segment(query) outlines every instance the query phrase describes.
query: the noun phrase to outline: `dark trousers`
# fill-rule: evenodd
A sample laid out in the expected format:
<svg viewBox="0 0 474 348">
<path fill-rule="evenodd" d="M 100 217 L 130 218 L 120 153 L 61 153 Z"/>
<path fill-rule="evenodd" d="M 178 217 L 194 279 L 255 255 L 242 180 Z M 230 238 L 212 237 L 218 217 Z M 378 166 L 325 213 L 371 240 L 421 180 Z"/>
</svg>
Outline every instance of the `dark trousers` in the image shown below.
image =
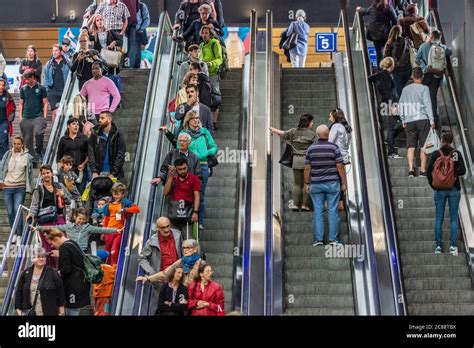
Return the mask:
<svg viewBox="0 0 474 348">
<path fill-rule="evenodd" d="M 431 73 L 425 73 L 423 80 L 423 84 L 427 86 L 428 87 L 430 92 L 430 96 L 433 112 L 434 119 L 436 125 L 439 125 L 439 117 L 437 113 L 437 95 L 442 79 L 443 78 L 439 78 L 435 77 L 435 74 Z"/>
<path fill-rule="evenodd" d="M 398 98 L 400 98 L 403 89 L 406 85 L 411 77 L 412 72 L 411 68 L 407 70 L 394 73 L 393 74 L 393 78 L 395 85 L 395 86 L 397 93 Z"/>
<path fill-rule="evenodd" d="M 141 37 L 137 36 L 136 25 L 137 24 L 133 23 L 128 25 L 127 29 L 128 43 L 128 50 L 129 68 L 140 68 L 141 56 Z"/>
<path fill-rule="evenodd" d="M 387 117 L 386 115 L 387 139 L 388 155 L 393 154 L 398 152 L 395 149 L 395 140 L 398 135 L 402 132 L 403 132 L 403 128 L 401 126 L 401 122 L 399 116 L 388 115 Z"/>
<path fill-rule="evenodd" d="M 20 127 L 22 135 L 25 140 L 26 147 L 28 148 L 30 155 L 34 156 L 35 152 L 39 155 L 43 153 L 43 147 L 44 133 L 47 126 L 47 121 L 44 117 L 40 116 L 32 119 L 23 118 L 20 124 Z M 33 136 L 35 139 L 35 147 L 33 144 Z"/>
<path fill-rule="evenodd" d="M 382 40 L 384 41 L 373 41 L 377 56 L 377 66 L 379 69 L 380 65 L 380 64 L 383 59 L 383 53 L 386 42 L 386 40 Z"/>
</svg>

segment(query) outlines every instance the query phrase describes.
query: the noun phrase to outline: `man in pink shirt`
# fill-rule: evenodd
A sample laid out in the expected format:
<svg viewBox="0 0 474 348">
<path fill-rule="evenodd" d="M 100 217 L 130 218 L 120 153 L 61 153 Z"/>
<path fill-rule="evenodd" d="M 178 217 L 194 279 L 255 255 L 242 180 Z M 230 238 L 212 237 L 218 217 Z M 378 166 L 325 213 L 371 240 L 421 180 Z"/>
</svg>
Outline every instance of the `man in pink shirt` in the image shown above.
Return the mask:
<svg viewBox="0 0 474 348">
<path fill-rule="evenodd" d="M 92 65 L 92 70 L 93 78 L 85 82 L 80 92 L 83 97 L 87 97 L 88 101 L 88 111 L 96 115 L 97 122 L 101 112 L 108 111 L 112 113 L 115 111 L 121 100 L 120 92 L 115 85 L 112 80 L 102 75 L 101 63 L 97 62 Z"/>
</svg>

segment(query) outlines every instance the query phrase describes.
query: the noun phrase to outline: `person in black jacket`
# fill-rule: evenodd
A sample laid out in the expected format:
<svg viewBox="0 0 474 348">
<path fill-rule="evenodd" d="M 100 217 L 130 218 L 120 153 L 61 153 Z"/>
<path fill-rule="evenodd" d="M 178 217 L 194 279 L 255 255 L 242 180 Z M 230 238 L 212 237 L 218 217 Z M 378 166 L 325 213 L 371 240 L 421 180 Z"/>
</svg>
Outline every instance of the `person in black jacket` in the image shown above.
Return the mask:
<svg viewBox="0 0 474 348">
<path fill-rule="evenodd" d="M 88 156 L 89 166 L 93 176 L 93 179 L 101 175 L 108 175 L 112 177 L 122 178 L 124 176 L 123 167 L 125 159 L 126 149 L 126 142 L 125 137 L 123 134 L 112 121 L 112 113 L 107 111 L 101 113 L 99 117 L 99 125 L 93 128 L 88 144 Z"/>
<path fill-rule="evenodd" d="M 200 34 L 202 26 L 208 25 L 212 25 L 213 28 L 218 37 L 222 38 L 224 33 L 217 21 L 213 19 L 210 15 L 212 10 L 210 6 L 206 4 L 199 6 L 200 18 L 193 21 L 189 27 L 182 35 L 188 46 L 194 44 L 198 45 L 203 41 Z"/>
<path fill-rule="evenodd" d="M 393 25 L 397 24 L 398 19 L 394 9 L 387 4 L 388 0 L 374 0 L 373 4 L 367 9 L 365 9 L 359 6 L 355 9 L 364 17 L 369 17 L 365 24 L 367 25 L 367 39 L 373 42 L 377 53 L 377 64 L 378 66 L 383 58 L 383 50 L 388 38 L 389 32 Z"/>
<path fill-rule="evenodd" d="M 58 271 L 63 281 L 66 300 L 66 316 L 78 316 L 82 308 L 90 305 L 90 284 L 85 280 L 84 273 L 84 264 L 83 253 L 79 245 L 75 242 L 66 238 L 62 232 L 58 230 L 50 228 L 51 229 L 43 229 L 46 235 L 46 239 L 51 246 L 58 251 L 59 259 L 59 264 Z"/>
<path fill-rule="evenodd" d="M 168 283 L 162 285 L 160 290 L 156 315 L 165 316 L 188 316 L 188 291 L 187 287 L 183 285 L 183 268 L 179 266 L 172 272 Z"/>
<path fill-rule="evenodd" d="M 106 49 L 111 50 L 121 49 L 123 42 L 123 38 L 115 31 L 109 30 L 105 27 L 104 20 L 103 16 L 99 14 L 92 15 L 91 22 L 90 26 L 89 37 L 93 49 L 98 52 L 101 52 L 102 49 Z M 119 72 L 119 66 L 113 70 L 114 75 L 117 75 Z"/>
<path fill-rule="evenodd" d="M 394 25 L 390 31 L 388 40 L 385 46 L 384 53 L 384 57 L 392 57 L 395 63 L 395 67 L 392 74 L 398 96 L 401 96 L 402 90 L 408 82 L 412 73 L 412 69 L 410 57 L 410 46 L 409 39 L 402 36 L 402 27 L 399 25 Z"/>
<path fill-rule="evenodd" d="M 393 58 L 387 57 L 380 64 L 381 71 L 369 77 L 370 82 L 375 83 L 379 96 L 380 103 L 379 106 L 379 115 L 385 119 L 387 130 L 387 135 L 386 139 L 388 148 L 388 156 L 392 158 L 403 158 L 397 154 L 395 147 L 395 139 L 403 130 L 399 116 L 395 115 L 394 103 L 398 101 L 398 97 L 396 94 L 395 84 L 391 75 L 395 65 Z"/>
<path fill-rule="evenodd" d="M 458 211 L 461 194 L 461 188 L 459 178 L 466 173 L 466 168 L 464 160 L 461 153 L 452 147 L 453 135 L 451 132 L 444 132 L 441 138 L 442 145 L 440 150 L 433 152 L 428 161 L 427 170 L 427 178 L 430 185 L 435 191 L 434 196 L 436 210 L 435 229 L 435 240 L 436 242 L 435 253 L 442 253 L 442 228 L 446 203 L 448 201 L 450 216 L 450 226 L 451 230 L 450 239 L 450 247 L 449 252 L 456 257 L 458 253 L 457 247 L 458 219 Z M 435 170 L 436 160 L 441 157 L 441 153 L 445 156 L 449 156 L 453 159 L 455 180 L 454 184 L 452 188 L 442 189 L 433 187 L 433 171 Z"/>
<path fill-rule="evenodd" d="M 86 174 L 86 170 L 88 161 L 88 140 L 87 136 L 79 132 L 80 126 L 80 122 L 78 118 L 70 117 L 67 122 L 67 130 L 65 135 L 60 139 L 57 150 L 56 161 L 59 169 L 60 165 L 59 164 L 63 156 L 69 155 L 74 159 L 73 168 L 74 171 L 78 176 Z M 87 179 L 82 181 L 78 188 L 81 193 L 84 191 Z"/>
<path fill-rule="evenodd" d="M 177 30 L 181 29 L 184 33 L 189 27 L 194 20 L 199 19 L 199 15 L 198 8 L 203 4 L 210 4 L 210 0 L 183 0 L 175 16 L 175 23 L 172 30 Z"/>
<path fill-rule="evenodd" d="M 66 302 L 62 279 L 56 271 L 46 265 L 46 260 L 47 252 L 42 248 L 37 248 L 33 250 L 32 261 L 33 265 L 27 269 L 21 274 L 15 295 L 15 307 L 17 315 L 21 315 L 26 311 L 33 309 L 37 316 L 51 316 L 64 315 Z M 34 309 L 33 306 L 37 290 L 38 293 Z"/>
<path fill-rule="evenodd" d="M 174 160 L 178 158 L 183 157 L 187 159 L 188 165 L 189 173 L 193 174 L 201 178 L 201 173 L 200 164 L 198 159 L 196 155 L 191 151 L 189 151 L 189 146 L 191 142 L 191 136 L 186 133 L 181 133 L 177 136 L 178 142 L 178 148 L 170 150 L 166 156 L 160 168 L 160 172 L 158 177 L 151 180 L 151 184 L 156 185 L 162 183 L 166 183 L 168 172 L 168 168 L 174 164 Z"/>
<path fill-rule="evenodd" d="M 37 55 L 37 50 L 35 46 L 29 45 L 26 52 L 26 57 L 20 61 L 19 73 L 22 75 L 26 72 L 32 72 L 36 81 L 41 85 L 42 65 L 41 61 Z M 26 84 L 26 80 L 22 77 L 20 88 Z"/>
<path fill-rule="evenodd" d="M 79 83 L 79 90 L 81 90 L 85 82 L 93 77 L 92 70 L 92 66 L 94 62 L 99 61 L 105 66 L 106 66 L 104 61 L 99 52 L 93 49 L 89 49 L 89 35 L 87 30 L 83 29 L 80 35 L 78 40 L 80 47 L 79 51 L 73 55 L 73 62 L 70 69 L 71 71 L 76 73 Z"/>
</svg>

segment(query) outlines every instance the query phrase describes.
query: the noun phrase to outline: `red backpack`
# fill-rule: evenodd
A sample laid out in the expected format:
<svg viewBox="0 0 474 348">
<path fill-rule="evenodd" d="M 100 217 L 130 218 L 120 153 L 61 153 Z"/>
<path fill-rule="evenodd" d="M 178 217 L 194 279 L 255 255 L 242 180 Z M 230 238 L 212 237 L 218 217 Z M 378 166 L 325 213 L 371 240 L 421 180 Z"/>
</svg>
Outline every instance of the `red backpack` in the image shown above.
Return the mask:
<svg viewBox="0 0 474 348">
<path fill-rule="evenodd" d="M 440 149 L 439 151 L 440 157 L 437 158 L 434 164 L 434 168 L 432 174 L 432 187 L 435 189 L 453 189 L 456 179 L 454 158 L 453 160 L 452 155 L 455 150 L 450 151 L 450 153 L 446 157 Z"/>
</svg>

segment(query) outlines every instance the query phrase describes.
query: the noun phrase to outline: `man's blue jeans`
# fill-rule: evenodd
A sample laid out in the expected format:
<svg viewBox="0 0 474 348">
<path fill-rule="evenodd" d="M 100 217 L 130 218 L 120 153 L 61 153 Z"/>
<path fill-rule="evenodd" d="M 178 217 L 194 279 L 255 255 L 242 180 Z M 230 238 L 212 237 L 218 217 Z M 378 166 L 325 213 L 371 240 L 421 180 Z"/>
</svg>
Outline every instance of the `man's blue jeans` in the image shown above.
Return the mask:
<svg viewBox="0 0 474 348">
<path fill-rule="evenodd" d="M 323 182 L 310 185 L 310 193 L 314 208 L 313 219 L 313 229 L 315 237 L 315 241 L 324 241 L 324 202 L 327 201 L 328 209 L 329 235 L 329 241 L 337 241 L 339 230 L 339 222 L 340 222 L 338 210 L 338 205 L 341 187 L 339 181 L 333 181 L 329 182 Z"/>
<path fill-rule="evenodd" d="M 140 68 L 141 56 L 141 38 L 137 37 L 136 24 L 129 24 L 127 29 L 128 43 L 128 48 L 129 68 Z"/>
<path fill-rule="evenodd" d="M 457 237 L 458 229 L 458 212 L 459 204 L 461 196 L 460 190 L 455 187 L 450 190 L 435 190 L 434 195 L 435 205 L 436 209 L 435 228 L 435 236 L 436 246 L 441 246 L 442 242 L 442 226 L 443 224 L 446 201 L 448 201 L 450 217 L 450 229 L 451 233 L 450 240 L 450 246 L 456 246 Z"/>
<path fill-rule="evenodd" d="M 209 168 L 207 164 L 201 164 L 201 188 L 200 197 L 199 216 L 198 223 L 203 225 L 205 213 L 205 191 L 207 186 L 209 175 Z"/>
<path fill-rule="evenodd" d="M 19 205 L 23 204 L 25 199 L 26 192 L 26 188 L 5 188 L 3 192 L 5 206 L 6 206 L 10 227 L 12 229 L 14 222 L 15 218 Z M 20 219 L 16 231 L 16 235 L 22 235 L 23 220 L 24 219 Z"/>
</svg>

